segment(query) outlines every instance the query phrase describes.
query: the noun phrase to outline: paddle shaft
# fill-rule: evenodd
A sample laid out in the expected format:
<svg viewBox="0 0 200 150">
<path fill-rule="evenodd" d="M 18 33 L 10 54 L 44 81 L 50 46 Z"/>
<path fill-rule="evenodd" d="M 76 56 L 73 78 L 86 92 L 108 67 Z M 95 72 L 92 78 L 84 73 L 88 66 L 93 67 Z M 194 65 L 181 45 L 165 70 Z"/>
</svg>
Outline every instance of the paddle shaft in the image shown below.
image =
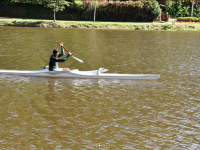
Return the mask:
<svg viewBox="0 0 200 150">
<path fill-rule="evenodd" d="M 62 47 L 69 53 L 67 54 L 71 53 L 63 46 Z M 60 43 L 56 41 L 56 44 L 57 42 L 60 46 Z M 72 55 L 71 54 L 71 56 L 72 56 Z"/>
</svg>

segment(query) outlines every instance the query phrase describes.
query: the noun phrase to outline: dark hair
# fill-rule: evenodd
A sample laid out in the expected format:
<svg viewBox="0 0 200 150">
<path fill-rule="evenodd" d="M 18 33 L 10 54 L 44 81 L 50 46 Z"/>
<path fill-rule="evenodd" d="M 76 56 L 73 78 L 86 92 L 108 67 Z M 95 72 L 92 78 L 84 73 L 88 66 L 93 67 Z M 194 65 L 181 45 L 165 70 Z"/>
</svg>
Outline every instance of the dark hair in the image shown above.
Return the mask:
<svg viewBox="0 0 200 150">
<path fill-rule="evenodd" d="M 56 49 L 54 49 L 53 52 L 53 54 L 57 54 L 59 51 Z"/>
</svg>

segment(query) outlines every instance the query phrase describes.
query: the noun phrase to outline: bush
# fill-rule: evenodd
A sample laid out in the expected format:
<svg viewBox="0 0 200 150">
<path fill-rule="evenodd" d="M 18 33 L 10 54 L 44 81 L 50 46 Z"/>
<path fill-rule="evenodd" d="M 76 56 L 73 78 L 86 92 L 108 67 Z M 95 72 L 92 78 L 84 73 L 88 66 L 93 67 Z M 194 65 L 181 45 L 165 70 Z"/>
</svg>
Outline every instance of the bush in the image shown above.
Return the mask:
<svg viewBox="0 0 200 150">
<path fill-rule="evenodd" d="M 160 14 L 161 10 L 157 1 L 155 0 L 141 0 L 139 1 L 125 1 L 121 2 L 117 1 L 97 1 L 96 4 L 96 20 L 101 21 L 148 21 L 152 21 L 157 18 Z M 87 2 L 89 1 L 75 1 L 69 8 L 75 12 L 79 12 L 80 18 L 80 20 L 93 20 L 94 8 L 95 2 L 93 1 Z"/>
<path fill-rule="evenodd" d="M 192 0 L 191 1 L 187 0 L 174 0 L 176 1 L 172 1 L 170 6 L 167 8 L 167 12 L 169 12 L 169 15 L 173 17 L 187 17 L 191 16 L 191 12 Z M 200 17 L 200 10 L 199 3 L 195 1 L 194 5 L 193 14 L 194 17 Z"/>
<path fill-rule="evenodd" d="M 176 20 L 180 21 L 191 22 L 200 22 L 200 18 L 194 17 L 180 17 Z"/>
</svg>

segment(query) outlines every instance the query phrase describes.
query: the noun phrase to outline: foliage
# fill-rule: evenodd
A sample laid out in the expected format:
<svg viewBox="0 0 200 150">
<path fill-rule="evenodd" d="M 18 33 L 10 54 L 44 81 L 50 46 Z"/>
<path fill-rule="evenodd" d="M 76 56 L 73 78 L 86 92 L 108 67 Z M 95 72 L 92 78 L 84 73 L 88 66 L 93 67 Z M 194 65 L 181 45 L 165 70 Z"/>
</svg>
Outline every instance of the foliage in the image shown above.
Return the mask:
<svg viewBox="0 0 200 150">
<path fill-rule="evenodd" d="M 41 4 L 42 2 L 42 0 L 19 0 L 16 2 L 21 3 L 35 4 Z"/>
<path fill-rule="evenodd" d="M 20 3 L 23 4 L 21 3 L 28 4 L 39 4 L 46 5 L 46 4 L 51 2 L 51 0 L 0 0 L 0 4 L 8 5 L 11 4 L 16 3 Z M 75 0 L 64 0 L 62 1 L 72 2 Z"/>
<path fill-rule="evenodd" d="M 47 3 L 46 7 L 50 8 L 54 11 L 52 12 L 56 12 L 61 11 L 65 9 L 65 5 L 67 5 L 68 7 L 69 3 L 64 0 L 49 0 Z"/>
<path fill-rule="evenodd" d="M 167 8 L 170 4 L 171 0 L 157 0 L 159 4 L 162 4 L 166 6 Z"/>
<path fill-rule="evenodd" d="M 116 1 L 99 1 L 96 5 L 96 11 L 97 17 L 96 15 L 97 20 L 106 21 L 152 21 L 159 16 L 161 11 L 158 2 L 155 0 L 141 0 L 137 1 L 122 1 L 124 2 Z M 83 20 L 91 20 L 93 19 L 93 15 L 95 2 L 93 1 L 75 1 L 69 8 L 79 13 L 81 17 L 80 19 Z"/>
<path fill-rule="evenodd" d="M 63 11 L 65 8 L 65 6 L 69 6 L 69 2 L 67 2 L 64 0 L 48 0 L 46 6 L 47 8 L 51 8 L 53 10 L 54 14 L 54 23 L 56 21 L 55 17 L 55 13 L 59 11 Z"/>
<path fill-rule="evenodd" d="M 189 17 L 191 14 L 191 9 L 192 1 L 188 1 L 176 0 L 178 1 L 173 1 L 170 6 L 170 7 L 167 8 L 167 12 L 168 11 L 170 16 L 177 17 Z M 198 3 L 195 3 L 194 5 L 193 16 L 196 17 L 200 17 L 200 7 Z"/>
<path fill-rule="evenodd" d="M 161 10 L 159 4 L 156 0 L 154 0 L 153 4 L 154 6 L 153 5 L 152 9 L 151 13 L 152 11 L 152 16 L 153 18 L 157 18 L 161 13 Z"/>
<path fill-rule="evenodd" d="M 1 0 L 0 3 L 0 4 L 7 5 L 16 3 L 20 3 L 23 4 L 21 3 L 32 4 L 42 4 L 43 1 L 47 1 L 45 0 Z"/>
<path fill-rule="evenodd" d="M 7 5 L 11 4 L 15 1 L 13 0 L 0 0 L 0 4 Z"/>
<path fill-rule="evenodd" d="M 191 22 L 200 22 L 200 18 L 194 17 L 180 17 L 176 20 L 180 21 Z"/>
<path fill-rule="evenodd" d="M 98 21 L 138 21 L 142 22 L 143 21 L 147 22 L 152 21 L 158 17 L 160 13 L 160 8 L 158 2 L 155 0 L 144 0 L 132 1 L 134 0 L 128 1 L 105 1 L 97 0 L 96 19 Z M 76 17 L 77 20 L 93 20 L 94 14 L 94 9 L 95 1 L 93 0 L 88 1 L 86 0 L 75 0 L 77 1 L 71 0 L 4 0 L 4 5 L 7 4 L 12 4 L 10 3 L 17 4 L 17 3 L 20 5 L 25 4 L 32 5 L 35 7 L 39 7 L 39 5 L 43 5 L 48 8 L 52 9 L 54 13 L 54 17 L 56 12 L 61 11 L 67 8 L 67 12 L 74 14 L 73 17 Z M 26 6 L 28 5 L 23 5 Z"/>
</svg>

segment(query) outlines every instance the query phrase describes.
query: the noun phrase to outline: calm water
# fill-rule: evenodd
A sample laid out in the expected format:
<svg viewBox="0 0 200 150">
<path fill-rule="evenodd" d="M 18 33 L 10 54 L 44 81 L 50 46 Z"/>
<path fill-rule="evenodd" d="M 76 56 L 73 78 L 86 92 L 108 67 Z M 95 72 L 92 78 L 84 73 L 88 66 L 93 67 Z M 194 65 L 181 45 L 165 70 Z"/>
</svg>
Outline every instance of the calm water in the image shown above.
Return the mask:
<svg viewBox="0 0 200 150">
<path fill-rule="evenodd" d="M 93 70 L 102 67 L 109 69 L 109 72 L 124 73 L 137 73 L 160 74 L 161 78 L 156 81 L 121 80 L 87 79 L 60 79 L 13 76 L 0 76 L 0 149 L 115 149 L 200 149 L 200 51 L 200 32 L 173 32 L 151 31 L 109 30 L 62 29 L 29 28 L 9 27 L 0 27 L 0 53 L 1 57 L 0 64 L 0 69 L 33 70 L 39 70 L 48 64 L 49 58 L 54 48 L 60 49 L 54 41 L 64 42 L 64 46 L 70 50 L 75 56 L 83 60 L 84 64 L 77 62 L 74 58 L 69 58 L 65 63 L 60 63 L 60 67 L 68 67 L 72 69 L 87 70 Z"/>
</svg>

